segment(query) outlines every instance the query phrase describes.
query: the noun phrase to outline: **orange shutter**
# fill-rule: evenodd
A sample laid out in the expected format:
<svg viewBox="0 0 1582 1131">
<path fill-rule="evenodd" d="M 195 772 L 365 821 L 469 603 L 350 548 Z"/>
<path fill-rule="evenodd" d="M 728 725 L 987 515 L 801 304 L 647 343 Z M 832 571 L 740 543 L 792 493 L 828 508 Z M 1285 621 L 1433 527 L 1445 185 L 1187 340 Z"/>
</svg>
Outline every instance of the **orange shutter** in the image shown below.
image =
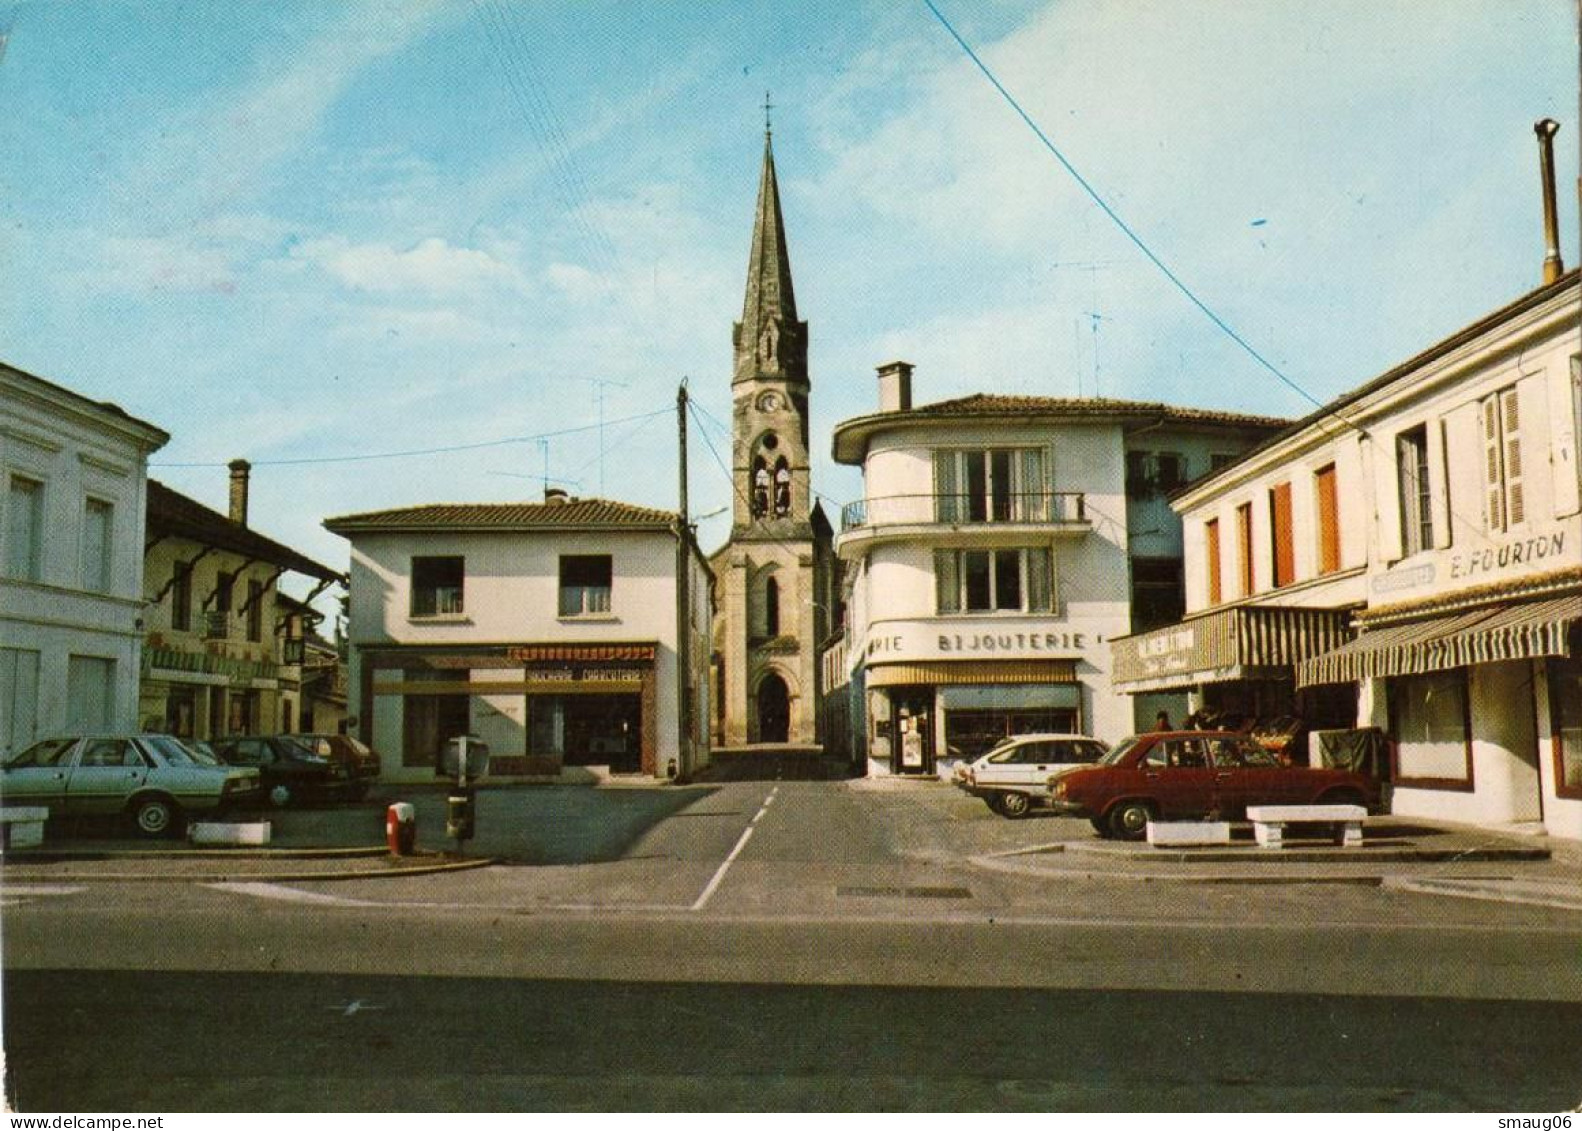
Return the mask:
<svg viewBox="0 0 1582 1131">
<path fill-rule="evenodd" d="M 1315 488 L 1318 516 L 1319 574 L 1328 574 L 1340 569 L 1340 537 L 1338 521 L 1338 498 L 1334 464 L 1332 464 L 1319 469 L 1315 474 Z"/>
<path fill-rule="evenodd" d="M 1283 483 L 1274 487 L 1270 492 L 1273 544 L 1274 584 L 1276 588 L 1291 584 L 1295 579 L 1294 546 L 1292 535 L 1292 492 L 1290 483 Z"/>
<path fill-rule="evenodd" d="M 1239 596 L 1250 596 L 1254 591 L 1254 572 L 1251 503 L 1239 505 L 1236 510 L 1237 528 L 1238 570 L 1240 588 Z"/>
<path fill-rule="evenodd" d="M 1219 605 L 1222 599 L 1221 563 L 1220 554 L 1219 523 L 1216 518 L 1205 523 L 1205 534 L 1208 598 L 1209 606 Z"/>
</svg>

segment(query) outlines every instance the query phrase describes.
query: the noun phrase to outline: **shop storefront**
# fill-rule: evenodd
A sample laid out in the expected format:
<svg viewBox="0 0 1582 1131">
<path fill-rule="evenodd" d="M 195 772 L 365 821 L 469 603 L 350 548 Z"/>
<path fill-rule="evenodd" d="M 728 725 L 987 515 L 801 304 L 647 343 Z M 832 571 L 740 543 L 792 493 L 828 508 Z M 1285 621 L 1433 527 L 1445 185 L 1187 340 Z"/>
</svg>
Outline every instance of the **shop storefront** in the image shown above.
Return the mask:
<svg viewBox="0 0 1582 1131">
<path fill-rule="evenodd" d="M 539 777 L 559 775 L 566 767 L 606 766 L 613 773 L 656 773 L 657 753 L 656 644 L 574 644 L 522 643 L 487 647 L 401 647 L 365 651 L 363 675 L 374 712 L 376 742 L 401 751 L 402 766 L 431 766 L 447 738 L 469 732 L 490 744 L 492 777 Z"/>
<path fill-rule="evenodd" d="M 1249 605 L 1226 608 L 1145 633 L 1120 638 L 1112 642 L 1115 690 L 1132 695 L 1185 692 L 1189 715 L 1175 721 L 1206 727 L 1281 730 L 1289 740 L 1287 754 L 1298 762 L 1307 760 L 1303 736 L 1311 730 L 1353 727 L 1356 719 L 1356 687 L 1351 684 L 1300 687 L 1295 673 L 1298 664 L 1344 645 L 1351 638 L 1350 613 L 1344 610 Z"/>
</svg>

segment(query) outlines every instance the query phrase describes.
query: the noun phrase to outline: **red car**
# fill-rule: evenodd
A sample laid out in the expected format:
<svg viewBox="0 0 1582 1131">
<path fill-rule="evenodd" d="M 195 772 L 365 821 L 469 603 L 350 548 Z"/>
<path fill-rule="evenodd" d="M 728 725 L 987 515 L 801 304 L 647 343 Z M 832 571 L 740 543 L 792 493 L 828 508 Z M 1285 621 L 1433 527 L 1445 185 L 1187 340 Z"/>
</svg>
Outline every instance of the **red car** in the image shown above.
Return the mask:
<svg viewBox="0 0 1582 1131">
<path fill-rule="evenodd" d="M 1248 805 L 1334 803 L 1359 804 L 1376 813 L 1381 802 L 1378 781 L 1350 771 L 1288 766 L 1246 735 L 1229 732 L 1150 732 L 1124 740 L 1096 765 L 1071 770 L 1051 780 L 1052 807 L 1058 812 L 1088 817 L 1100 835 L 1132 840 L 1143 837 L 1149 819 L 1242 818 Z"/>
</svg>

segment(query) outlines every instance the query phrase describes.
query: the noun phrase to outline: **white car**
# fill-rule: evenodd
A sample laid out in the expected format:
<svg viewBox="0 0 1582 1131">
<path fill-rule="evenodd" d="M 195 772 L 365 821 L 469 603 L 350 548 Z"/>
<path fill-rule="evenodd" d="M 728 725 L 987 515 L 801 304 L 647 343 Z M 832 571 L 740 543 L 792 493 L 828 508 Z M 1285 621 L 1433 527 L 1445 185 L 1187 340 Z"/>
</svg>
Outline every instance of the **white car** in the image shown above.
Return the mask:
<svg viewBox="0 0 1582 1131">
<path fill-rule="evenodd" d="M 1065 771 L 1100 761 L 1108 749 L 1104 743 L 1092 737 L 1073 734 L 1037 733 L 1009 737 L 963 768 L 958 768 L 956 782 L 963 790 L 982 799 L 993 810 L 1008 818 L 1020 818 L 1035 807 L 1048 805 L 1051 799 L 1050 780 Z"/>
</svg>

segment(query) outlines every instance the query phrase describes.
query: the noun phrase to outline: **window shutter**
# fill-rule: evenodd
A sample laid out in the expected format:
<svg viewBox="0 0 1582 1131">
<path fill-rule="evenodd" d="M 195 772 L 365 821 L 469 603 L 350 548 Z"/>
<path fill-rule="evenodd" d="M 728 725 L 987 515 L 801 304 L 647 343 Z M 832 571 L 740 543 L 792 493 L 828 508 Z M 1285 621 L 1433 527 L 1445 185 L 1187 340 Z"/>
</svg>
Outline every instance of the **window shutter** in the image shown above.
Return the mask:
<svg viewBox="0 0 1582 1131">
<path fill-rule="evenodd" d="M 957 452 L 948 450 L 935 450 L 934 455 L 935 502 L 936 521 L 951 523 L 960 521 L 960 512 L 957 489 Z"/>
<path fill-rule="evenodd" d="M 1315 487 L 1319 524 L 1319 574 L 1328 574 L 1340 569 L 1340 535 L 1338 519 L 1338 497 L 1335 466 L 1329 465 L 1315 472 Z"/>
<path fill-rule="evenodd" d="M 1520 424 L 1517 389 L 1513 387 L 1500 393 L 1505 481 L 1505 493 L 1507 526 L 1523 523 L 1525 516 L 1520 439 Z"/>
<path fill-rule="evenodd" d="M 1211 606 L 1218 605 L 1222 599 L 1222 585 L 1219 528 L 1218 519 L 1208 521 L 1205 525 L 1205 548 L 1207 595 L 1207 603 Z"/>
<path fill-rule="evenodd" d="M 1046 546 L 1025 550 L 1027 563 L 1028 605 L 1029 612 L 1053 613 L 1051 551 Z"/>
<path fill-rule="evenodd" d="M 1501 437 L 1499 421 L 1499 406 L 1497 397 L 1488 397 L 1482 401 L 1483 424 L 1486 523 L 1489 530 L 1503 530 L 1505 525 L 1501 468 Z"/>
<path fill-rule="evenodd" d="M 951 613 L 960 611 L 960 589 L 958 571 L 958 557 L 955 551 L 936 550 L 934 555 L 936 582 L 936 604 L 939 613 Z"/>
<path fill-rule="evenodd" d="M 1050 519 L 1047 490 L 1043 467 L 1043 450 L 1035 448 L 1021 450 L 1021 482 L 1019 486 L 1020 496 L 1016 512 L 1018 518 L 1024 521 L 1046 521 Z"/>
<path fill-rule="evenodd" d="M 1279 587 L 1291 584 L 1295 579 L 1294 545 L 1292 535 L 1292 486 L 1287 482 L 1275 486 L 1270 493 L 1271 514 L 1273 531 L 1274 585 Z"/>
</svg>

